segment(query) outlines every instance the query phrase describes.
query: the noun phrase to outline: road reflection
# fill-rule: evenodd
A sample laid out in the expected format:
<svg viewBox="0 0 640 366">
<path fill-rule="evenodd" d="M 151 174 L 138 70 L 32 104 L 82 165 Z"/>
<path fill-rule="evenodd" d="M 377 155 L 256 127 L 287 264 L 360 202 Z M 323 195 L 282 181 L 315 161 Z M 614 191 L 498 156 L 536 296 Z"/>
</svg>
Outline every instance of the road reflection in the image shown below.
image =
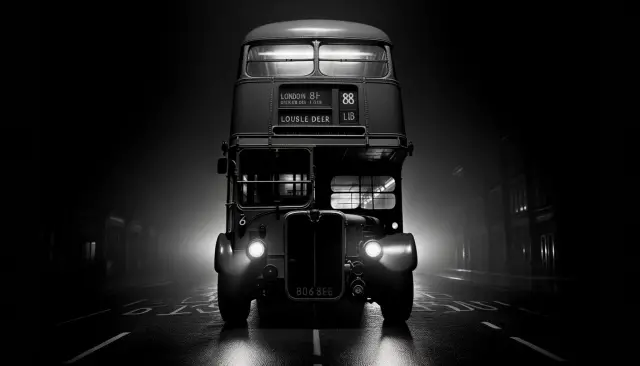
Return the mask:
<svg viewBox="0 0 640 366">
<path fill-rule="evenodd" d="M 395 323 L 391 324 L 384 322 L 382 326 L 380 337 L 377 344 L 378 347 L 375 358 L 375 364 L 380 365 L 408 365 L 423 364 L 422 362 L 417 363 L 415 359 L 419 357 L 413 343 L 413 338 L 410 330 L 406 323 Z"/>
<path fill-rule="evenodd" d="M 425 364 L 416 350 L 410 328 L 404 323 L 385 323 L 376 304 L 367 304 L 361 311 L 361 317 L 357 322 L 347 319 L 339 313 L 326 313 L 327 309 L 303 308 L 296 311 L 277 309 L 272 309 L 271 318 L 260 318 L 255 302 L 247 324 L 233 327 L 223 326 L 220 330 L 217 344 L 211 344 L 199 357 L 199 363 L 226 365 L 316 364 L 339 364 L 400 365 Z M 314 349 L 314 328 L 319 332 L 319 343 Z"/>
</svg>

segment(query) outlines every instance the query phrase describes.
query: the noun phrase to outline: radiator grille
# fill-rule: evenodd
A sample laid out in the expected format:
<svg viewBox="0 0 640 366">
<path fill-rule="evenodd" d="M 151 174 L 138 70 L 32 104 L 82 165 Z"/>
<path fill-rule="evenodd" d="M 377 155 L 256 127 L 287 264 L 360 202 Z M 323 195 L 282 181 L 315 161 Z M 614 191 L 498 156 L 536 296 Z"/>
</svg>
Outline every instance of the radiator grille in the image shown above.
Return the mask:
<svg viewBox="0 0 640 366">
<path fill-rule="evenodd" d="M 322 212 L 315 223 L 306 210 L 288 215 L 286 219 L 286 256 L 287 263 L 286 274 L 286 289 L 290 297 L 296 300 L 326 300 L 338 298 L 342 294 L 344 283 L 343 271 L 344 265 L 344 227 L 342 214 L 332 212 Z"/>
</svg>

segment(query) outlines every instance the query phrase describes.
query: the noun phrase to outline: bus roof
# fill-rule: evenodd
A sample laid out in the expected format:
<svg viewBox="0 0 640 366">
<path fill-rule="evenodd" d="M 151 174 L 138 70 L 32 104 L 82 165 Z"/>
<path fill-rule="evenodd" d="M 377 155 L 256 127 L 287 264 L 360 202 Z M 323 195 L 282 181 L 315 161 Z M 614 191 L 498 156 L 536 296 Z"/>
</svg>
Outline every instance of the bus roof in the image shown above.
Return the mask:
<svg viewBox="0 0 640 366">
<path fill-rule="evenodd" d="M 280 22 L 267 24 L 256 28 L 249 32 L 245 38 L 244 43 L 267 40 L 300 39 L 334 38 L 337 39 L 354 39 L 372 41 L 379 41 L 391 44 L 390 40 L 386 33 L 375 27 L 364 24 L 344 21 L 313 19 L 311 20 L 300 20 Z"/>
</svg>

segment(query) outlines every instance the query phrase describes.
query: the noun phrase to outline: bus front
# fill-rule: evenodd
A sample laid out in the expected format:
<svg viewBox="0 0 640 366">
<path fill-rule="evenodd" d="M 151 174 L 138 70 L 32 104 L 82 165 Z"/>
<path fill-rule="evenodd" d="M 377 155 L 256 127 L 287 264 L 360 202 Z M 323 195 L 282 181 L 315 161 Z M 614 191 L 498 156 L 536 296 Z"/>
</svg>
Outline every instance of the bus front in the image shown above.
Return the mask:
<svg viewBox="0 0 640 366">
<path fill-rule="evenodd" d="M 224 157 L 219 162 L 218 171 L 227 175 L 227 231 L 219 236 L 216 245 L 215 269 L 218 273 L 218 301 L 221 315 L 226 322 L 246 321 L 253 298 L 264 304 L 273 299 L 301 302 L 332 303 L 347 301 L 357 304 L 378 302 L 386 319 L 404 321 L 410 316 L 413 300 L 413 271 L 418 263 L 413 235 L 403 233 L 401 172 L 403 163 L 414 147 L 406 140 L 399 85 L 394 75 L 390 42 L 386 34 L 373 27 L 358 23 L 312 20 L 268 24 L 249 33 L 243 45 L 239 76 L 235 89 L 230 139 L 223 146 Z"/>
</svg>

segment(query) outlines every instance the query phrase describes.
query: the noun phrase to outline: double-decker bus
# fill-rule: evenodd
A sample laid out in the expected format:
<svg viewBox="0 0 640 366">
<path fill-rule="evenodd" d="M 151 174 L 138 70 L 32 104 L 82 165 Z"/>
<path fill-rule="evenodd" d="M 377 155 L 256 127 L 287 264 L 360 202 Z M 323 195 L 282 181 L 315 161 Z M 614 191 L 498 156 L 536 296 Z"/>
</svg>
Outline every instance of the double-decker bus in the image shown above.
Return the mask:
<svg viewBox="0 0 640 366">
<path fill-rule="evenodd" d="M 218 162 L 218 172 L 227 176 L 226 232 L 218 236 L 215 252 L 215 269 L 218 274 L 218 306 L 224 322 L 246 321 L 252 300 L 268 304 L 270 299 L 321 303 L 347 301 L 363 304 L 367 301 L 379 303 L 384 319 L 404 321 L 410 316 L 413 302 L 413 271 L 418 264 L 414 236 L 403 232 L 401 171 L 405 158 L 412 154 L 413 146 L 406 138 L 399 84 L 395 76 L 391 41 L 383 31 L 365 24 L 328 20 L 299 20 L 264 25 L 249 32 L 242 45 L 238 77 L 235 85 L 229 142 L 222 143 L 223 157 Z"/>
</svg>

